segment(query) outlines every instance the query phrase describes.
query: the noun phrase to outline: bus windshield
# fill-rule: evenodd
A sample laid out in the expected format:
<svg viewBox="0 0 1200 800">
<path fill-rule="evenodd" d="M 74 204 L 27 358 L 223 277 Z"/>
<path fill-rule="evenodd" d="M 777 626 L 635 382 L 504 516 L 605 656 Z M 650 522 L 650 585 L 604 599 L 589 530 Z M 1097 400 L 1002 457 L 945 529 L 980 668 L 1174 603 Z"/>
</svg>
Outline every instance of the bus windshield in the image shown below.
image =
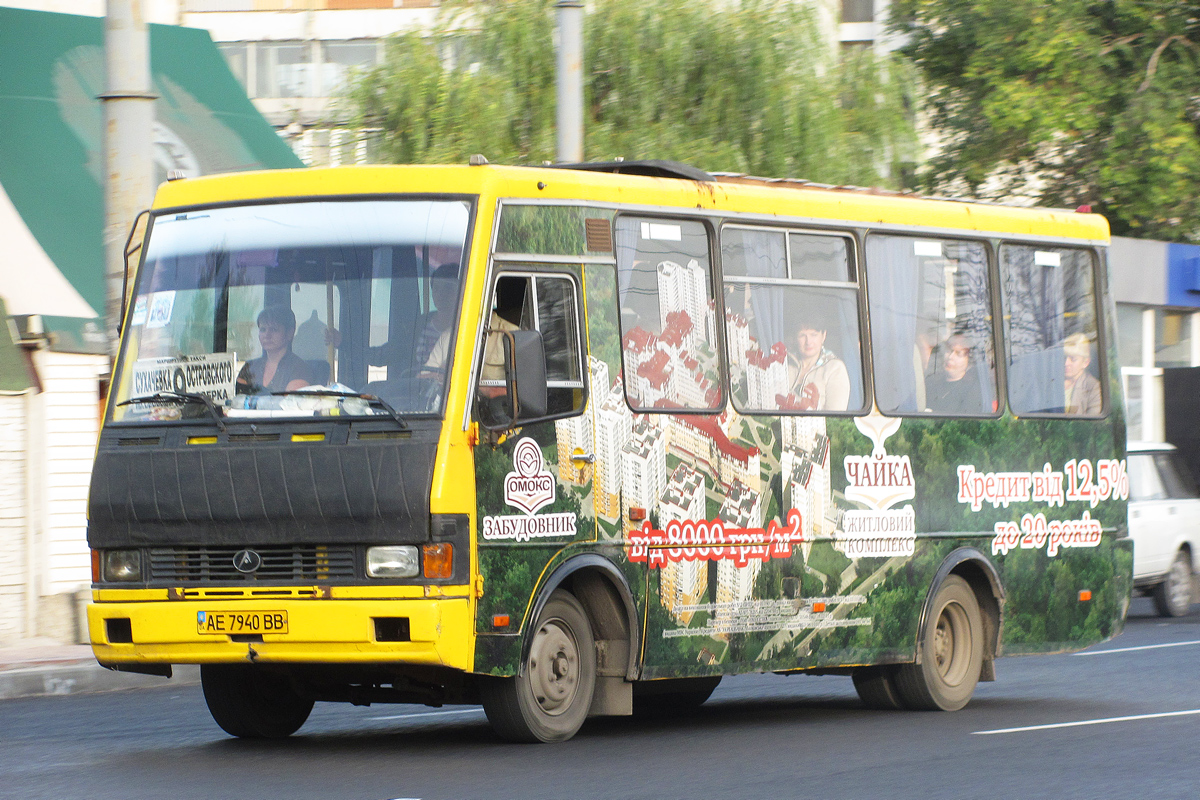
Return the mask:
<svg viewBox="0 0 1200 800">
<path fill-rule="evenodd" d="M 457 199 L 298 202 L 214 208 L 159 215 L 153 223 L 144 264 L 138 278 L 110 414 L 114 422 L 340 415 L 440 414 L 442 408 L 464 272 L 464 248 L 471 215 L 470 203 Z"/>
</svg>

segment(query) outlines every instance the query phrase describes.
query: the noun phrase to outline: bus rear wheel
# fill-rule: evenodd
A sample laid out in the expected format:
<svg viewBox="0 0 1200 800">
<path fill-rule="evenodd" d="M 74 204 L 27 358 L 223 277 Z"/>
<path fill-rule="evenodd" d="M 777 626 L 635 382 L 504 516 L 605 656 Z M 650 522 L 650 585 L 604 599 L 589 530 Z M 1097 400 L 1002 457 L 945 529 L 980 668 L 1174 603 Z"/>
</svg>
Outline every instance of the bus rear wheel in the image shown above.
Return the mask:
<svg viewBox="0 0 1200 800">
<path fill-rule="evenodd" d="M 981 672 L 983 652 L 983 626 L 980 608 L 972 588 L 960 577 L 951 574 L 939 587 L 930 608 L 930 613 L 921 637 L 922 663 L 900 665 L 895 672 L 895 685 L 904 707 L 917 710 L 959 710 L 971 699 Z"/>
<path fill-rule="evenodd" d="M 289 736 L 301 727 L 307 719 L 314 705 L 313 699 L 297 692 L 286 677 L 269 673 L 256 666 L 232 664 L 201 665 L 201 682 L 206 703 L 213 718 L 224 731 L 239 738 L 281 738 Z"/>
<path fill-rule="evenodd" d="M 489 721 L 501 738 L 516 742 L 555 742 L 569 740 L 581 727 L 587 716 L 594 692 L 596 671 L 596 647 L 588 618 L 580 603 L 572 594 L 560 590 L 553 593 L 542 609 L 532 629 L 532 638 L 519 675 L 511 678 L 491 678 L 481 685 L 482 702 Z"/>
</svg>

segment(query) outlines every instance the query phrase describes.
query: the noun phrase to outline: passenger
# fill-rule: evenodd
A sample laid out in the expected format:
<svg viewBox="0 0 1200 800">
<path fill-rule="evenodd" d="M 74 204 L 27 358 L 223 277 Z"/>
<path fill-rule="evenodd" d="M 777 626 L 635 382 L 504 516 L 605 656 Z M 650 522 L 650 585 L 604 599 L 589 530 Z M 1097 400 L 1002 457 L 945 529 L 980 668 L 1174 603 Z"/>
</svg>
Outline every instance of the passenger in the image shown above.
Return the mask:
<svg viewBox="0 0 1200 800">
<path fill-rule="evenodd" d="M 943 363 L 942 370 L 928 379 L 926 386 L 927 410 L 951 414 L 980 414 L 983 409 L 979 383 L 972 372 L 970 348 L 965 337 L 959 333 L 947 338 L 943 346 Z"/>
<path fill-rule="evenodd" d="M 311 384 L 312 378 L 309 364 L 294 353 L 291 348 L 296 328 L 295 314 L 286 306 L 278 305 L 265 307 L 257 317 L 258 334 L 262 355 L 245 363 L 236 380 L 236 392 L 243 394 L 260 394 L 295 390 Z"/>
<path fill-rule="evenodd" d="M 845 363 L 824 347 L 827 336 L 827 328 L 815 319 L 802 321 L 796 333 L 797 353 L 790 356 L 792 392 L 802 409 L 840 411 L 847 409 L 850 391 L 849 375 Z"/>
<path fill-rule="evenodd" d="M 422 365 L 417 370 L 417 378 L 438 378 L 443 374 L 447 361 L 449 346 L 455 314 L 455 308 L 458 291 L 458 264 L 452 263 L 440 266 L 431 273 L 430 289 L 434 311 L 426 316 L 421 330 L 416 339 L 413 363 Z"/>
<path fill-rule="evenodd" d="M 1063 348 L 1065 357 L 1064 374 L 1065 413 L 1087 416 L 1099 415 L 1102 407 L 1102 395 L 1099 381 L 1088 372 L 1090 361 L 1090 341 L 1087 336 L 1081 333 L 1075 333 L 1066 337 Z"/>
</svg>

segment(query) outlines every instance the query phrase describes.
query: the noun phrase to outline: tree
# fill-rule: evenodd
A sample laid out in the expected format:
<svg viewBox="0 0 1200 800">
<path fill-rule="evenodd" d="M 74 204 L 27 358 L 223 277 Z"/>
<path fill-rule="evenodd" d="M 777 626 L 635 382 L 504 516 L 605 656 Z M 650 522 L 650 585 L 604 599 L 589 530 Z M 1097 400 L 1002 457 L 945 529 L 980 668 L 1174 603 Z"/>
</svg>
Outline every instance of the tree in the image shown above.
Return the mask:
<svg viewBox="0 0 1200 800">
<path fill-rule="evenodd" d="M 862 56 L 840 64 L 830 43 L 822 39 L 806 4 L 750 0 L 737 4 L 658 0 L 635 3 L 595 0 L 585 22 L 585 153 L 592 160 L 654 158 L 679 160 L 710 170 L 799 177 L 822 182 L 897 186 L 901 166 L 913 160 L 917 141 L 911 116 L 911 71 L 894 61 Z M 431 32 L 404 34 L 390 41 L 384 63 L 359 77 L 348 98 L 360 125 L 382 128 L 384 158 L 396 162 L 461 162 L 477 151 L 495 162 L 536 163 L 555 158 L 555 68 L 553 3 L 548 0 L 508 0 L 444 6 Z"/>
<path fill-rule="evenodd" d="M 1155 0 L 896 0 L 892 5 L 892 30 L 909 38 L 904 52 L 913 59 L 928 87 L 928 112 L 941 149 L 924 170 L 926 187 L 994 199 L 1022 196 L 1042 204 L 1069 207 L 1088 204 L 1108 218 L 1115 234 L 1200 242 L 1200 3 Z"/>
</svg>

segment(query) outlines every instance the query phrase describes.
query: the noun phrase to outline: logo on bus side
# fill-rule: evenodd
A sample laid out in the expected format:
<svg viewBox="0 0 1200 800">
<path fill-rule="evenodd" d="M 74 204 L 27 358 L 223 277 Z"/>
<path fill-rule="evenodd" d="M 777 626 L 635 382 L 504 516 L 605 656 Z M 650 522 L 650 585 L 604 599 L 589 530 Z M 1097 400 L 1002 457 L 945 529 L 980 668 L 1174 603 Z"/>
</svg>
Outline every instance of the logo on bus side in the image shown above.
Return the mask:
<svg viewBox="0 0 1200 800">
<path fill-rule="evenodd" d="M 555 478 L 545 467 L 545 463 L 539 445 L 532 438 L 523 438 L 517 444 L 513 453 L 515 472 L 509 472 L 505 479 L 505 502 L 520 509 L 532 515 L 541 508 L 553 502 L 555 498 Z"/>
<path fill-rule="evenodd" d="M 577 516 L 570 512 L 535 514 L 538 510 L 554 502 L 556 495 L 556 478 L 546 467 L 540 446 L 532 438 L 526 437 L 517 442 L 513 452 L 514 471 L 507 474 L 504 484 L 505 503 L 521 510 L 524 514 L 484 517 L 482 521 L 482 535 L 485 540 L 505 540 L 526 541 L 537 538 L 573 538 L 576 534 Z"/>
</svg>

